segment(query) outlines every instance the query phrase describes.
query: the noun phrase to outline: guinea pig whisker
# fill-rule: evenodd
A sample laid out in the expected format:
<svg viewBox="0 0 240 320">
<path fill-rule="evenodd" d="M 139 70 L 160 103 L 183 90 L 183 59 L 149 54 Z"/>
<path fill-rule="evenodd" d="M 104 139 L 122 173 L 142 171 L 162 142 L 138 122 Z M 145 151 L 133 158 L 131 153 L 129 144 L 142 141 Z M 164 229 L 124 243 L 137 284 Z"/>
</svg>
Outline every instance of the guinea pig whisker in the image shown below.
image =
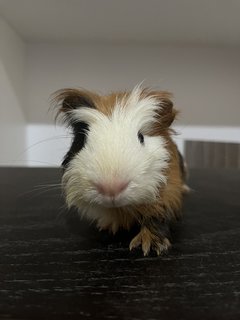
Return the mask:
<svg viewBox="0 0 240 320">
<path fill-rule="evenodd" d="M 57 167 L 59 167 L 59 163 L 56 163 L 44 161 L 38 160 L 27 160 L 28 164 L 29 162 L 43 164 L 52 166 Z"/>
<path fill-rule="evenodd" d="M 54 190 L 61 190 L 61 188 L 59 187 L 47 187 L 43 188 L 36 188 L 32 190 L 22 193 L 21 195 L 24 195 L 33 193 L 38 192 L 42 193 L 47 192 Z"/>
<path fill-rule="evenodd" d="M 51 191 L 61 191 L 62 189 L 61 184 L 48 184 L 44 185 L 40 185 L 36 186 L 31 190 L 25 192 L 19 195 L 21 197 L 28 195 L 32 195 L 33 193 L 33 197 L 36 196 L 38 196 L 44 193 Z"/>
<path fill-rule="evenodd" d="M 15 165 L 17 163 L 18 166 L 20 163 L 24 165 L 24 166 L 32 162 L 33 163 L 37 163 L 44 164 L 49 166 L 49 164 L 52 168 L 52 166 L 55 167 L 59 167 L 59 163 L 53 163 L 44 161 L 36 160 L 30 160 L 27 159 L 23 160 L 13 160 L 9 163 L 11 163 L 11 165 Z"/>
<path fill-rule="evenodd" d="M 64 135 L 60 136 L 56 136 L 48 138 L 41 140 L 40 140 L 29 146 L 24 150 L 27 151 L 31 148 L 42 143 L 54 140 L 67 139 L 65 138 L 69 139 L 73 138 L 69 135 Z"/>
<path fill-rule="evenodd" d="M 54 188 L 59 188 L 61 187 L 61 183 L 57 183 L 59 184 L 53 184 L 39 185 L 34 187 L 35 190 L 49 189 Z"/>
<path fill-rule="evenodd" d="M 56 136 L 48 138 L 41 140 L 38 141 L 29 146 L 22 151 L 17 157 L 18 158 L 20 158 L 22 156 L 28 151 L 34 147 L 45 142 L 51 141 L 54 140 L 67 139 L 65 138 L 70 139 L 73 137 L 70 135 L 58 135 L 60 136 Z"/>
</svg>

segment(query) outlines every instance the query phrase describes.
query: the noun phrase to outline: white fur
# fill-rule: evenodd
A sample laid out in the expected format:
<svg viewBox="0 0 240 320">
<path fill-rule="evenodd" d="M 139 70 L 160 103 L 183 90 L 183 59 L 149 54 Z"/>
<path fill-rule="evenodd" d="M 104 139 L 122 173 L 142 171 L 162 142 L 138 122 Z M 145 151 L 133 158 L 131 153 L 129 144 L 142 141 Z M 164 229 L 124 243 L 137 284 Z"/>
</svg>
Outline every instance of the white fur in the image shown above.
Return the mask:
<svg viewBox="0 0 240 320">
<path fill-rule="evenodd" d="M 166 183 L 166 177 L 162 171 L 168 166 L 169 154 L 165 146 L 164 138 L 160 136 L 153 137 L 148 135 L 150 128 L 156 120 L 155 116 L 157 108 L 159 108 L 159 102 L 153 97 L 140 98 L 141 89 L 138 87 L 134 89 L 129 97 L 116 102 L 112 115 L 108 117 L 96 110 L 88 108 L 82 108 L 72 111 L 71 115 L 74 121 L 86 121 L 89 125 L 89 130 L 85 147 L 74 157 L 64 175 L 63 180 L 67 203 L 69 207 L 74 206 L 80 209 L 81 212 L 94 220 L 98 219 L 107 208 L 112 206 L 112 200 L 105 196 L 98 193 L 95 184 L 100 183 L 110 183 L 115 180 L 126 181 L 130 181 L 128 187 L 120 194 L 116 198 L 113 205 L 117 207 L 154 202 L 158 193 L 158 189 L 159 185 Z M 139 130 L 144 136 L 144 146 L 139 142 L 138 137 Z"/>
</svg>

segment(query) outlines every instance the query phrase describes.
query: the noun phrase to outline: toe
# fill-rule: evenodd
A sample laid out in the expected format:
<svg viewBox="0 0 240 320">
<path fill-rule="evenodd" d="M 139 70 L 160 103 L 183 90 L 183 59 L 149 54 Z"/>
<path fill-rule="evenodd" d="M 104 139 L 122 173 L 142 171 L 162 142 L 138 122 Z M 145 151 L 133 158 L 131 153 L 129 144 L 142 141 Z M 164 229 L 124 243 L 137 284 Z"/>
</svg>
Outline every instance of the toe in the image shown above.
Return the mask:
<svg viewBox="0 0 240 320">
<path fill-rule="evenodd" d="M 142 249 L 144 256 L 147 256 L 149 254 L 151 247 L 151 241 L 147 239 L 148 240 L 143 241 L 142 244 Z"/>
<path fill-rule="evenodd" d="M 129 247 L 130 251 L 133 249 L 138 247 L 139 245 L 140 247 L 141 241 L 141 237 L 142 236 L 138 235 L 134 237 L 130 243 Z"/>
<path fill-rule="evenodd" d="M 167 238 L 166 237 L 163 241 L 156 243 L 153 249 L 156 251 L 157 255 L 163 254 L 162 253 L 167 251 L 171 246 L 171 244 Z"/>
</svg>

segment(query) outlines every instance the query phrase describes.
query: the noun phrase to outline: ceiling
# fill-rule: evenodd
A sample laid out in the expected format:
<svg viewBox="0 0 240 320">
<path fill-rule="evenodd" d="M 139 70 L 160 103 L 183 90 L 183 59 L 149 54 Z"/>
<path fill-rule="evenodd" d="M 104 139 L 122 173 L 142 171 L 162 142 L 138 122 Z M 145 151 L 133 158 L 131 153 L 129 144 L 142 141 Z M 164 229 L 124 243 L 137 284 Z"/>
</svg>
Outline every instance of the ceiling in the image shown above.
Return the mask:
<svg viewBox="0 0 240 320">
<path fill-rule="evenodd" d="M 0 14 L 27 42 L 79 42 L 83 41 L 92 42 L 131 43 L 145 43 L 211 45 L 240 46 L 240 0 L 0 0 Z"/>
</svg>

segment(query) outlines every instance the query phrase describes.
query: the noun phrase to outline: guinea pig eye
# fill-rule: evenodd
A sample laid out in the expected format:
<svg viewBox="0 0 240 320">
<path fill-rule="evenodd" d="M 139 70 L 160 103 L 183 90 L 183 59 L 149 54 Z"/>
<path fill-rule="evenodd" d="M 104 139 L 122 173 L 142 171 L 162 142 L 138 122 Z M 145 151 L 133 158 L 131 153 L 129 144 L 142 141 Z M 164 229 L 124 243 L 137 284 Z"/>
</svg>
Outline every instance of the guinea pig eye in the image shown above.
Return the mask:
<svg viewBox="0 0 240 320">
<path fill-rule="evenodd" d="M 141 144 L 144 144 L 144 137 L 142 133 L 140 132 L 138 132 L 138 138 Z"/>
</svg>

